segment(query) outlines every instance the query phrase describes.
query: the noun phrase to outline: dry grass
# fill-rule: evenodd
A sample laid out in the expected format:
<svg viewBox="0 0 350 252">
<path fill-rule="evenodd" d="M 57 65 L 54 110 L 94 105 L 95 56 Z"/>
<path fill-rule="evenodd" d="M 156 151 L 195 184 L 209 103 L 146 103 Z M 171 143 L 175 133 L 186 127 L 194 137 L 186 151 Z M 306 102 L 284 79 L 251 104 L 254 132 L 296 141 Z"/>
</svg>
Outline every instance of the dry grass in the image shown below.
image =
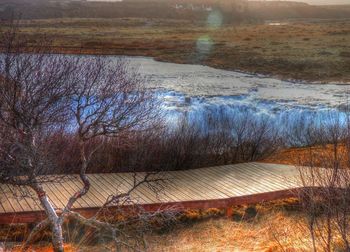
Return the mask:
<svg viewBox="0 0 350 252">
<path fill-rule="evenodd" d="M 36 246 L 32 247 L 29 251 L 34 252 L 53 252 L 53 250 L 51 246 L 49 245 L 44 245 L 42 246 Z M 78 249 L 71 245 L 66 245 L 64 246 L 65 252 L 75 252 L 79 251 Z M 13 248 L 8 250 L 8 252 L 20 252 L 22 251 L 20 247 L 21 246 L 17 246 Z"/>
<path fill-rule="evenodd" d="M 245 206 L 238 206 L 233 208 L 233 215 L 230 219 L 223 216 L 223 212 L 216 209 L 210 209 L 205 211 L 193 210 L 185 212 L 180 218 L 178 224 L 167 229 L 157 230 L 151 233 L 147 234 L 146 238 L 148 245 L 147 251 L 152 252 L 207 252 L 218 251 L 222 252 L 235 251 L 246 252 L 251 251 L 274 252 L 303 252 L 312 251 L 312 243 L 307 224 L 307 217 L 303 212 L 298 200 L 293 198 L 260 204 Z M 73 252 L 104 252 L 111 251 L 112 245 L 108 242 L 96 243 L 92 245 L 87 242 L 88 235 L 81 231 L 83 229 L 79 229 L 82 236 L 82 242 L 77 242 L 66 245 L 66 251 Z M 51 252 L 52 248 L 45 242 L 32 247 L 32 252 Z M 335 236 L 333 245 L 334 251 L 342 251 L 342 243 L 340 237 Z M 20 244 L 14 244 L 8 251 L 15 252 L 20 252 Z M 7 244 L 9 248 L 12 244 Z"/>
<path fill-rule="evenodd" d="M 232 220 L 224 219 L 209 220 L 204 222 L 194 224 L 191 228 L 186 228 L 180 231 L 177 231 L 172 234 L 155 237 L 151 246 L 150 251 L 239 251 L 283 251 L 283 249 L 300 248 L 305 246 L 304 242 L 300 242 L 299 240 L 303 241 L 305 236 L 303 232 L 299 231 L 296 227 L 295 217 L 291 218 L 281 213 L 276 213 L 270 216 L 266 216 L 259 220 L 255 220 L 251 222 L 233 222 Z"/>
<path fill-rule="evenodd" d="M 300 212 L 300 207 L 296 199 L 288 199 L 251 206 L 242 206 L 234 207 L 234 213 L 232 218 L 224 218 L 221 211 L 214 209 L 203 211 L 196 210 L 188 211 L 180 218 L 179 224 L 170 229 L 155 232 L 147 236 L 147 241 L 149 246 L 147 251 L 157 252 L 158 251 L 166 252 L 179 251 L 201 251 L 199 252 L 213 251 L 309 251 L 311 245 L 307 233 L 307 229 L 304 215 Z M 67 251 L 87 251 L 91 252 L 110 251 L 109 244 L 101 244 L 93 246 L 85 246 L 83 242 L 78 245 L 67 246 Z M 35 246 L 32 251 L 45 252 L 53 251 L 49 246 Z M 16 252 L 19 250 L 12 250 Z"/>
<path fill-rule="evenodd" d="M 295 199 L 289 199 L 256 206 L 244 206 L 234 208 L 234 214 L 233 219 L 222 218 L 216 219 L 210 219 L 203 221 L 193 223 L 192 225 L 181 228 L 170 233 L 151 237 L 152 241 L 150 251 L 235 251 L 308 251 L 309 245 L 309 241 L 305 235 L 307 231 L 305 226 L 304 217 L 299 211 Z M 256 209 L 256 213 L 250 216 L 247 216 L 249 212 L 247 209 Z"/>
<path fill-rule="evenodd" d="M 314 166 L 324 166 L 325 159 L 332 160 L 334 159 L 334 150 L 335 146 L 331 144 L 327 144 L 329 145 L 321 146 L 304 147 L 284 149 L 272 155 L 266 159 L 261 162 L 280 164 L 291 165 L 296 165 L 307 164 L 311 159 Z M 340 144 L 340 145 L 336 147 L 338 154 L 345 167 L 349 160 L 349 155 L 348 157 L 349 150 L 344 144 Z"/>
<path fill-rule="evenodd" d="M 180 21 L 149 19 L 139 19 L 125 18 L 123 19 L 61 19 L 26 21 L 22 21 L 22 31 L 35 37 L 41 33 L 46 33 L 53 39 L 57 51 L 69 53 L 110 54 L 152 56 L 160 60 L 182 63 L 198 63 L 226 69 L 241 70 L 272 75 L 283 78 L 290 78 L 324 82 L 331 81 L 339 81 L 350 82 L 350 59 L 349 55 L 350 29 L 350 20 L 306 21 L 294 21 L 281 26 L 262 24 L 247 24 L 232 26 L 225 26 L 218 28 L 208 28 L 205 24 L 186 21 Z M 208 53 L 199 50 L 197 42 L 201 40 L 208 40 L 212 45 Z"/>
</svg>

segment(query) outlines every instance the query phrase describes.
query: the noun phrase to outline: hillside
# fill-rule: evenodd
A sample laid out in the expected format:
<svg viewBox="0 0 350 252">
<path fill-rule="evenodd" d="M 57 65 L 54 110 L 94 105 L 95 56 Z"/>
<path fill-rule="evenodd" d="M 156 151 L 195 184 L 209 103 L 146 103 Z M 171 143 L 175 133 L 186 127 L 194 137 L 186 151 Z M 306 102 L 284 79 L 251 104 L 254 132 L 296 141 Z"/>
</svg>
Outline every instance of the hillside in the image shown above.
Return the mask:
<svg viewBox="0 0 350 252">
<path fill-rule="evenodd" d="M 305 3 L 295 2 L 268 1 L 264 2 L 258 1 L 250 1 L 248 5 L 249 14 L 254 18 L 261 19 L 266 19 L 270 20 L 277 19 L 305 18 L 316 18 L 320 19 L 339 18 L 346 18 L 350 17 L 350 6 L 341 6 L 337 5 L 329 6 L 320 6 L 310 5 Z"/>
<path fill-rule="evenodd" d="M 206 20 L 209 12 L 216 9 L 222 11 L 225 23 L 248 21 L 299 18 L 318 18 L 323 19 L 346 18 L 350 16 L 350 7 L 344 6 L 315 6 L 297 2 L 290 2 L 270 1 L 266 2 L 237 0 L 232 2 L 207 0 L 203 1 L 195 0 L 169 0 L 165 1 L 157 0 L 150 1 L 138 0 L 128 0 L 120 2 L 57 1 L 37 0 L 32 1 L 26 0 L 4 0 L 0 6 L 0 19 L 7 19 L 11 17 L 13 13 L 20 15 L 22 19 L 74 18 L 123 18 L 127 17 L 148 18 L 181 19 L 197 21 L 202 21 Z"/>
</svg>

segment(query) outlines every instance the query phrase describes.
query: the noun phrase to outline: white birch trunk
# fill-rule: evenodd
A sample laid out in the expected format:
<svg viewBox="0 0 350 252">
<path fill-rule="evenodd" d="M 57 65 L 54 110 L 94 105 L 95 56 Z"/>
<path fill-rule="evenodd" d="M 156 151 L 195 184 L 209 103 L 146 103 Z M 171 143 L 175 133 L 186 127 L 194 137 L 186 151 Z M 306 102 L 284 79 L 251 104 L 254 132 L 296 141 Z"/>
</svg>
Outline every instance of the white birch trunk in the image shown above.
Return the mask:
<svg viewBox="0 0 350 252">
<path fill-rule="evenodd" d="M 55 210 L 53 206 L 49 200 L 45 192 L 40 186 L 36 186 L 35 190 L 38 194 L 41 204 L 45 211 L 50 222 L 52 235 L 52 243 L 54 252 L 63 252 L 64 250 L 64 246 L 62 227 L 60 219 Z"/>
</svg>

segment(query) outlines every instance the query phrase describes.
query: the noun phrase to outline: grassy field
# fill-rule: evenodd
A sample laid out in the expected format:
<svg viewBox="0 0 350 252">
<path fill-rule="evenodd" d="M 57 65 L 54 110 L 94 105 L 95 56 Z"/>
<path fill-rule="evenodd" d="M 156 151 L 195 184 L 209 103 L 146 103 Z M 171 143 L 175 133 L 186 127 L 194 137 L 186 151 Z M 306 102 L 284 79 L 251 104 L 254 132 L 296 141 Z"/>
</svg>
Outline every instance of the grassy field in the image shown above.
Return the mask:
<svg viewBox="0 0 350 252">
<path fill-rule="evenodd" d="M 276 251 L 280 245 L 286 248 L 292 245 L 285 241 L 280 229 L 282 222 L 284 230 L 289 232 L 289 239 L 303 236 L 301 230 L 293 229 L 293 224 L 297 220 L 302 222 L 303 218 L 298 209 L 297 201 L 293 199 L 278 201 L 262 205 L 252 206 L 242 206 L 234 208 L 234 214 L 232 218 L 228 218 L 222 217 L 222 212 L 212 209 L 205 212 L 191 210 L 183 214 L 176 226 L 168 230 L 158 231 L 147 236 L 148 251 L 236 251 L 268 251 Z M 96 245 L 88 244 L 92 239 L 88 232 L 84 236 L 80 229 L 76 229 L 82 234 L 78 240 L 74 238 L 74 245 L 67 245 L 68 251 L 110 251 L 110 244 L 106 243 Z M 12 228 L 7 230 L 4 228 L 0 234 L 0 239 L 4 235 L 22 234 L 23 230 Z M 34 251 L 51 251 L 50 246 L 42 245 L 35 246 Z M 14 251 L 16 251 L 16 245 Z"/>
<path fill-rule="evenodd" d="M 222 218 L 204 220 L 195 222 L 187 227 L 176 230 L 170 234 L 166 234 L 153 237 L 152 247 L 150 251 L 184 251 L 188 252 L 237 251 L 243 252 L 254 251 L 274 252 L 281 251 L 310 251 L 310 241 L 307 236 L 307 229 L 305 220 L 303 215 L 295 209 L 291 201 L 282 201 L 269 205 L 259 205 L 255 207 L 249 206 L 241 207 L 236 208 L 232 219 Z M 256 216 L 253 210 L 251 215 L 247 209 L 256 209 Z"/>
<path fill-rule="evenodd" d="M 225 252 L 232 251 L 249 252 L 253 251 L 274 252 L 291 252 L 312 251 L 312 243 L 308 229 L 306 216 L 302 212 L 296 199 L 287 199 L 255 205 L 235 207 L 231 218 L 227 218 L 217 214 L 217 210 L 213 209 L 206 213 L 195 211 L 187 211 L 177 226 L 165 231 L 149 234 L 146 238 L 148 246 L 147 251 L 162 252 L 171 252 L 175 251 L 184 252 L 209 252 L 218 251 Z M 81 239 L 66 245 L 67 251 L 81 251 L 98 252 L 111 251 L 111 244 L 107 243 L 97 244 L 93 245 L 88 243 L 92 238 L 87 233 L 79 238 Z M 34 247 L 32 251 L 41 252 L 51 252 L 52 248 L 43 244 Z M 341 251 L 341 243 L 334 242 L 334 251 Z M 14 252 L 18 251 L 15 246 Z"/>
<path fill-rule="evenodd" d="M 220 26 L 215 22 L 211 25 L 186 21 L 179 21 L 152 19 L 62 19 L 21 21 L 21 30 L 35 39 L 39 33 L 45 33 L 53 39 L 56 51 L 70 53 L 107 54 L 151 56 L 158 60 L 179 63 L 192 63 L 203 64 L 224 69 L 239 70 L 270 75 L 285 79 L 295 79 L 322 82 L 350 82 L 350 20 L 333 20 L 295 21 L 285 22 L 280 25 L 270 24 L 247 24 L 224 26 Z"/>
</svg>

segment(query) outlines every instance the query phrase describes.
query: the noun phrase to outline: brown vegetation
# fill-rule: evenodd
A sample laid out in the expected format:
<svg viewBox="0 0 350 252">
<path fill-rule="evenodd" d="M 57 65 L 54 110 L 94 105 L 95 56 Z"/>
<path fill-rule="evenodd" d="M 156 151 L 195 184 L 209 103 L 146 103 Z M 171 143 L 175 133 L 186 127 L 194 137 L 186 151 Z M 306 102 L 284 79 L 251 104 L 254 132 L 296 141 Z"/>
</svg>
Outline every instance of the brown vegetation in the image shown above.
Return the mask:
<svg viewBox="0 0 350 252">
<path fill-rule="evenodd" d="M 230 251 L 234 250 L 243 251 L 263 251 L 267 252 L 278 251 L 310 251 L 312 244 L 311 239 L 304 235 L 308 232 L 307 227 L 306 216 L 302 213 L 299 201 L 294 198 L 282 200 L 253 205 L 235 206 L 233 209 L 233 214 L 232 218 L 224 218 L 223 213 L 214 208 L 206 211 L 192 210 L 181 213 L 178 217 L 177 225 L 171 226 L 164 226 L 163 228 L 155 230 L 147 235 L 148 251 Z M 79 240 L 71 241 L 68 251 L 110 251 L 110 243 L 95 244 L 91 243 L 85 235 Z M 49 247 L 43 247 L 39 246 L 33 247 L 36 251 L 51 251 Z"/>
<path fill-rule="evenodd" d="M 227 115 L 219 112 L 217 116 L 208 112 L 201 119 L 190 123 L 185 118 L 171 126 L 158 125 L 148 132 L 137 132 L 121 135 L 109 141 L 102 143 L 101 148 L 97 151 L 89 164 L 88 169 L 90 173 L 140 171 L 181 170 L 261 160 L 269 156 L 279 149 L 283 143 L 277 129 L 270 120 L 259 120 L 250 115 L 243 116 Z M 55 157 L 65 173 L 76 173 L 79 166 L 79 145 L 75 137 L 68 133 L 58 131 L 47 143 L 48 148 L 57 150 Z M 93 144 L 101 144 L 99 140 L 95 140 Z"/>
<path fill-rule="evenodd" d="M 101 1 L 68 1 L 24 0 L 2 0 L 3 8 L 0 9 L 0 19 L 4 19 L 10 17 L 13 11 L 22 15 L 23 18 L 28 19 L 62 18 L 66 17 L 70 18 L 74 17 L 81 18 L 122 18 L 127 17 L 150 18 L 181 19 L 196 21 L 205 21 L 209 12 L 210 12 L 206 7 L 223 12 L 226 23 L 248 21 L 269 20 L 299 18 L 318 18 L 322 19 L 339 18 L 348 18 L 350 11 L 349 6 L 341 6 L 337 5 L 329 6 L 319 6 L 309 5 L 302 2 L 294 1 L 261 1 L 234 0 L 147 0 Z M 176 9 L 176 5 L 182 6 Z"/>
<path fill-rule="evenodd" d="M 312 251 L 312 240 L 309 235 L 307 216 L 303 211 L 298 199 L 292 198 L 290 199 L 282 200 L 253 205 L 237 206 L 233 208 L 233 214 L 232 218 L 226 218 L 222 217 L 223 213 L 215 209 L 206 211 L 192 210 L 179 214 L 177 224 L 173 226 L 164 226 L 164 228 L 155 230 L 147 235 L 148 251 L 201 251 L 251 251 L 276 252 L 293 251 L 297 252 Z M 111 246 L 108 242 L 102 243 L 96 241 L 91 243 L 91 235 L 86 234 L 75 240 L 67 240 L 71 243 L 66 246 L 67 251 L 92 251 L 90 252 L 110 251 Z M 51 252 L 52 248 L 43 241 L 43 245 L 37 245 L 33 247 L 34 251 L 39 252 Z M 338 251 L 344 251 L 338 235 L 336 239 L 337 243 L 335 248 Z M 9 247 L 17 246 L 9 241 L 6 245 Z M 73 232 L 81 232 L 82 229 L 76 227 L 75 231 L 72 229 Z M 15 233 L 16 227 L 12 227 L 12 232 Z M 10 229 L 3 227 L 9 234 Z M 323 248 L 319 246 L 320 252 Z M 22 232 L 21 227 L 18 232 Z"/>
<path fill-rule="evenodd" d="M 303 216 L 300 212 L 300 206 L 297 199 L 289 199 L 285 200 L 269 202 L 263 204 L 239 206 L 234 206 L 232 219 L 223 218 L 223 212 L 216 209 L 202 210 L 192 210 L 186 211 L 178 215 L 176 224 L 170 226 L 165 223 L 159 228 L 155 228 L 152 232 L 147 235 L 148 251 L 205 251 L 238 249 L 241 251 L 283 251 L 281 246 L 286 246 L 286 248 L 297 248 L 301 243 L 298 239 L 302 238 L 303 230 L 298 228 L 303 226 Z M 68 251 L 109 251 L 111 245 L 107 243 L 99 244 L 95 239 L 95 244 L 90 239 L 86 239 L 87 234 L 74 241 L 70 239 L 71 245 L 67 247 Z M 50 247 L 40 246 L 32 247 L 37 251 L 51 251 Z M 9 228 L 4 227 L 3 230 L 9 231 Z M 12 227 L 12 232 L 16 230 L 16 227 Z M 285 240 L 288 232 L 289 240 Z M 24 228 L 18 227 L 19 232 Z M 295 225 L 297 220 L 298 226 Z"/>
<path fill-rule="evenodd" d="M 282 151 L 270 161 L 275 161 L 292 163 L 299 167 L 301 184 L 304 188 L 299 195 L 303 213 L 307 218 L 307 228 L 313 245 L 309 248 L 315 251 L 350 251 L 350 239 L 349 235 L 350 229 L 349 222 L 350 218 L 349 201 L 350 160 L 349 129 L 349 120 L 342 121 L 338 117 L 333 119 L 317 128 L 312 127 L 308 129 L 306 136 L 309 147 Z"/>
<path fill-rule="evenodd" d="M 123 19 L 61 19 L 21 21 L 21 31 L 34 39 L 40 34 L 45 33 L 54 40 L 55 51 L 65 53 L 133 55 L 154 57 L 158 60 L 180 63 L 197 63 L 230 70 L 239 70 L 276 76 L 285 79 L 290 78 L 311 81 L 327 82 L 331 81 L 350 82 L 349 58 L 347 54 L 350 37 L 350 20 L 307 21 L 307 20 L 281 22 L 281 25 L 257 24 L 226 25 L 214 28 L 208 26 L 204 23 L 198 23 L 182 20 L 125 18 Z M 199 46 L 201 38 L 212 43 L 209 51 L 202 51 Z"/>
<path fill-rule="evenodd" d="M 333 153 L 334 146 L 332 144 L 328 144 L 325 146 L 297 147 L 289 148 L 277 151 L 267 158 L 261 161 L 261 162 L 281 164 L 292 165 L 299 165 L 302 163 L 304 163 L 312 157 L 314 164 L 321 167 L 325 157 L 331 157 Z M 347 158 L 345 155 L 348 151 L 346 145 L 342 144 L 338 147 L 338 151 L 347 159 L 341 162 L 348 162 Z M 319 157 L 323 157 L 322 159 Z"/>
</svg>

